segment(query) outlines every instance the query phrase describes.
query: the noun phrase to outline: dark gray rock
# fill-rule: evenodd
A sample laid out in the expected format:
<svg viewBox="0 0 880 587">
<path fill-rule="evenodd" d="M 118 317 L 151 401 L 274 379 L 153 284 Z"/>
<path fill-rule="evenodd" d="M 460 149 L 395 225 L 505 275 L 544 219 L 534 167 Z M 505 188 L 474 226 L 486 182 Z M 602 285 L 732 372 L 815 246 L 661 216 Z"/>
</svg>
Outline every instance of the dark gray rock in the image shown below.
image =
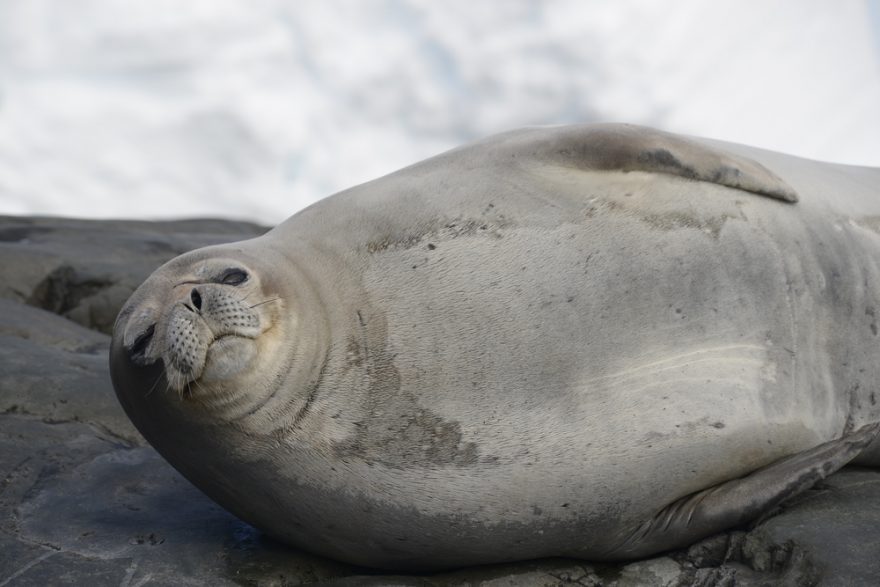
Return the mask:
<svg viewBox="0 0 880 587">
<path fill-rule="evenodd" d="M 824 480 L 811 490 L 786 504 L 783 513 L 767 520 L 750 533 L 744 548 L 751 548 L 760 567 L 765 568 L 774 564 L 773 552 L 768 552 L 767 545 L 788 545 L 795 556 L 803 556 L 815 568 L 816 576 L 822 578 L 826 584 L 864 585 L 880 585 L 880 486 L 880 471 L 851 467 Z"/>
<path fill-rule="evenodd" d="M 88 330 L 51 313 L 25 305 L 2 300 L 0 304 L 0 407 L 0 413 L 34 416 L 47 423 L 86 422 L 103 435 L 118 438 L 130 444 L 139 444 L 144 442 L 124 413 L 115 398 L 108 372 L 108 360 L 109 336 Z"/>
<path fill-rule="evenodd" d="M 161 584 L 199 583 L 209 577 L 211 584 L 230 584 L 266 570 L 277 576 L 290 576 L 289 582 L 315 581 L 348 573 L 348 567 L 285 549 L 282 545 L 261 545 L 262 540 L 255 530 L 235 518 L 210 501 L 166 464 L 151 448 L 118 448 L 99 455 L 56 477 L 19 507 L 21 537 L 30 543 L 47 544 L 86 560 L 113 560 L 127 563 L 124 569 L 137 569 L 137 576 Z M 59 523 L 58 512 L 65 512 L 64 523 Z"/>
<path fill-rule="evenodd" d="M 160 222 L 120 221 L 105 222 L 73 219 L 0 217 L 0 297 L 22 302 L 60 314 L 79 324 L 109 334 L 119 309 L 138 285 L 158 266 L 183 252 L 208 245 L 250 238 L 263 234 L 267 229 L 250 223 L 215 220 L 193 220 Z"/>
<path fill-rule="evenodd" d="M 0 218 L 0 586 L 89 585 L 325 585 L 482 586 L 650 586 L 880 585 L 880 471 L 852 468 L 838 473 L 755 526 L 712 537 L 683 551 L 624 565 L 600 565 L 561 559 L 529 561 L 420 576 L 392 575 L 330 561 L 279 544 L 222 510 L 187 482 L 145 443 L 124 415 L 113 394 L 107 367 L 108 332 L 122 302 L 155 267 L 183 251 L 207 244 L 253 237 L 265 230 L 254 225 L 219 221 L 135 222 Z"/>
</svg>

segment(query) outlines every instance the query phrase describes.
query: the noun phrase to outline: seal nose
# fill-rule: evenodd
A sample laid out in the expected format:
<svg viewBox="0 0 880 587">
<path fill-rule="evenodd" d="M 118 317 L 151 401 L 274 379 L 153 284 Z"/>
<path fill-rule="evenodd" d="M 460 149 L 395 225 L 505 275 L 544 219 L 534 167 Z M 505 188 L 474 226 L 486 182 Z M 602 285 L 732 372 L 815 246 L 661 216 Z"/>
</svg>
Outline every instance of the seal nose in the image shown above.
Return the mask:
<svg viewBox="0 0 880 587">
<path fill-rule="evenodd" d="M 193 288 L 190 295 L 191 300 L 194 307 L 200 312 L 202 308 L 202 297 L 196 288 Z"/>
</svg>

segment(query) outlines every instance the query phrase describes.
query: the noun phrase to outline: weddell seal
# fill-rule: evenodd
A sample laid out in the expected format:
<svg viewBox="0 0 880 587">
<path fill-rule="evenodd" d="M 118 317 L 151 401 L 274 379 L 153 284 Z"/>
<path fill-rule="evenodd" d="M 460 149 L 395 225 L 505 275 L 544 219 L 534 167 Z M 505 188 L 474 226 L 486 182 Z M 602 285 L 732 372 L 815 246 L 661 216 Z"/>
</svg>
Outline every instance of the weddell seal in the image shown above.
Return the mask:
<svg viewBox="0 0 880 587">
<path fill-rule="evenodd" d="M 284 542 L 337 559 L 374 567 L 425 570 L 554 556 L 613 561 L 648 556 L 749 521 L 854 459 L 863 465 L 880 465 L 880 325 L 880 170 L 815 162 L 765 151 L 626 125 L 585 125 L 517 130 L 465 146 L 320 201 L 256 239 L 191 251 L 163 265 L 132 295 L 116 321 L 111 353 L 112 380 L 123 407 L 142 434 L 180 472 L 229 511 Z"/>
</svg>

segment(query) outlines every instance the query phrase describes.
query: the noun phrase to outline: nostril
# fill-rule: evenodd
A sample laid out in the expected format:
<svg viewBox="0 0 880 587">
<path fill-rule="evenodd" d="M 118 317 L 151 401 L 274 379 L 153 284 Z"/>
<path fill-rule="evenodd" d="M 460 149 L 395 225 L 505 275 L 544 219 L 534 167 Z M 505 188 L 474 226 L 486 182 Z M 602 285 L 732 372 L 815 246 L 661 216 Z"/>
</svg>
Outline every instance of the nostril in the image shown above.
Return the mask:
<svg viewBox="0 0 880 587">
<path fill-rule="evenodd" d="M 200 311 L 202 307 L 202 298 L 199 292 L 195 289 L 193 289 L 190 296 L 193 304 L 196 309 Z"/>
</svg>

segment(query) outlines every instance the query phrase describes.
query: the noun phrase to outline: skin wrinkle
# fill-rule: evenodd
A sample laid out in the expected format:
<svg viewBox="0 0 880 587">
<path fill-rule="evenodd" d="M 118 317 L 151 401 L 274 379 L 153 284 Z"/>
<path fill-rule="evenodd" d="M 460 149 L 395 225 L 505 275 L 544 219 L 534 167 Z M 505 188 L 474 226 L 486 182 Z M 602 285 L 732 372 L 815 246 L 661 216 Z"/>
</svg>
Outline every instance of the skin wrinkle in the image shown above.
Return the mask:
<svg viewBox="0 0 880 587">
<path fill-rule="evenodd" d="M 602 380 L 621 378 L 628 379 L 632 377 L 652 376 L 659 372 L 708 361 L 756 363 L 763 363 L 757 359 L 730 357 L 723 357 L 719 358 L 711 357 L 687 361 L 680 363 L 675 363 L 677 360 L 697 355 L 722 351 L 728 351 L 742 349 L 765 351 L 765 347 L 758 345 L 728 345 L 730 346 L 717 347 L 692 351 L 648 363 L 641 364 L 628 370 L 600 376 L 592 379 L 584 380 L 583 383 L 591 383 Z M 667 365 L 669 362 L 674 364 L 659 368 L 655 368 L 663 365 Z M 637 372 L 650 370 L 643 375 Z"/>
</svg>

